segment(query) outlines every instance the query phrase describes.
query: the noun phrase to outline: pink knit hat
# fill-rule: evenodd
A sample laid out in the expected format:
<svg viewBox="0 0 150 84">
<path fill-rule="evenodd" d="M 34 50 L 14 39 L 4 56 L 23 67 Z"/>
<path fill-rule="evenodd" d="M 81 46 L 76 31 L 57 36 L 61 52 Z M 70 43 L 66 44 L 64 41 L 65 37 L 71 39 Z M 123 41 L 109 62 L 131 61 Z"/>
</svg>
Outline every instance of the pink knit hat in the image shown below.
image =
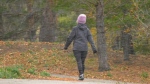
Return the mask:
<svg viewBox="0 0 150 84">
<path fill-rule="evenodd" d="M 80 14 L 78 17 L 76 22 L 79 23 L 85 24 L 86 22 L 86 15 L 84 14 Z"/>
</svg>

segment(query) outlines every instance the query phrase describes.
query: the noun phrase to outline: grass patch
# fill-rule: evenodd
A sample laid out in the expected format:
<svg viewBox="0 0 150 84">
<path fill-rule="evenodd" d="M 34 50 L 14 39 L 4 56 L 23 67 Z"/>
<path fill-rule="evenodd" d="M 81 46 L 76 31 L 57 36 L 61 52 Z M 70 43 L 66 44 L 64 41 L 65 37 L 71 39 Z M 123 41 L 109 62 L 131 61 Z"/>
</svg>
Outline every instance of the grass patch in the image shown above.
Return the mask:
<svg viewBox="0 0 150 84">
<path fill-rule="evenodd" d="M 108 77 L 112 77 L 113 76 L 109 71 L 107 74 Z"/>
<path fill-rule="evenodd" d="M 150 46 L 149 48 L 150 45 L 144 45 L 146 44 L 142 45 L 136 45 L 135 47 L 135 51 L 141 54 L 148 55 L 150 54 L 149 49 L 150 51 Z"/>
<path fill-rule="evenodd" d="M 34 75 L 38 74 L 36 72 L 36 69 L 35 68 L 31 68 L 26 71 L 29 73 Z"/>
<path fill-rule="evenodd" d="M 72 52 L 67 55 L 70 57 L 74 57 L 74 56 L 73 52 Z"/>
<path fill-rule="evenodd" d="M 23 67 L 21 66 L 15 65 L 17 66 L 12 66 L 0 68 L 0 78 L 9 78 L 7 79 L 12 78 L 19 78 L 21 76 L 20 69 Z"/>
<path fill-rule="evenodd" d="M 46 72 L 47 71 L 44 71 L 40 72 L 40 75 L 46 77 L 50 77 L 50 73 Z"/>
<path fill-rule="evenodd" d="M 50 66 L 47 62 L 45 65 L 44 63 L 44 67 L 49 67 Z"/>
<path fill-rule="evenodd" d="M 8 40 L 7 42 L 6 40 L 5 45 L 10 48 L 11 47 L 13 46 L 12 43 L 11 44 Z"/>
<path fill-rule="evenodd" d="M 32 50 L 28 50 L 28 51 L 31 55 L 35 55 L 35 52 Z"/>
<path fill-rule="evenodd" d="M 149 76 L 147 72 L 142 72 L 141 76 L 144 78 L 148 78 Z"/>
</svg>

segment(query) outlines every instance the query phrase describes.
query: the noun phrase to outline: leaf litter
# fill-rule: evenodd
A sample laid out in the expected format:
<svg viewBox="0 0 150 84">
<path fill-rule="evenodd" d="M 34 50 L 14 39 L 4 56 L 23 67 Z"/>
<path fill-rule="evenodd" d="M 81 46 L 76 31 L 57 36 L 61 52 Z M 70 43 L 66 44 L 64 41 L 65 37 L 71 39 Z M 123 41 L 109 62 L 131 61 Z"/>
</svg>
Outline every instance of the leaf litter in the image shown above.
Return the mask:
<svg viewBox="0 0 150 84">
<path fill-rule="evenodd" d="M 21 69 L 21 77 L 19 78 L 39 79 L 58 80 L 65 80 L 69 81 L 71 80 L 76 81 L 75 79 L 69 78 L 61 78 L 55 77 L 49 76 L 51 77 L 46 77 L 40 76 L 40 72 L 45 71 L 51 74 L 58 74 L 74 76 L 78 76 L 78 71 L 76 62 L 72 52 L 71 46 L 67 51 L 63 50 L 64 45 L 62 44 L 55 43 L 41 42 L 26 42 L 10 41 L 4 42 L 6 41 L 0 41 L 0 67 L 4 67 L 16 65 L 22 65 L 24 69 Z M 123 53 L 119 51 L 120 52 L 113 51 L 109 49 L 108 56 L 108 61 L 111 68 L 111 70 L 110 71 L 100 72 L 98 70 L 99 64 L 98 60 L 98 56 L 93 54 L 91 50 L 88 51 L 88 55 L 85 62 L 85 78 L 101 79 L 112 80 L 127 82 L 142 83 L 150 83 L 150 56 L 138 55 L 130 55 L 130 61 L 123 61 Z M 37 74 L 31 74 L 26 71 L 34 67 L 36 70 Z"/>
</svg>

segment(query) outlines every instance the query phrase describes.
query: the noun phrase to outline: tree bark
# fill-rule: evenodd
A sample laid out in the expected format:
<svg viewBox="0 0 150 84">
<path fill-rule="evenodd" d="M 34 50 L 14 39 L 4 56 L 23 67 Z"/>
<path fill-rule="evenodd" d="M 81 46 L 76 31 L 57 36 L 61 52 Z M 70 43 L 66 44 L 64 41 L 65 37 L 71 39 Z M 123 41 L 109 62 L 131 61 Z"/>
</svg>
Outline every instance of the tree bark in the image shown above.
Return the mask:
<svg viewBox="0 0 150 84">
<path fill-rule="evenodd" d="M 128 40 L 129 42 L 128 36 L 129 35 L 125 33 L 123 34 L 124 42 L 123 49 L 124 57 L 124 61 L 130 60 L 129 59 L 129 45 Z"/>
<path fill-rule="evenodd" d="M 34 15 L 33 15 L 28 19 L 27 24 L 28 24 L 27 27 L 28 31 L 27 29 L 25 39 L 27 41 L 35 41 L 36 39 L 35 40 L 36 34 L 36 30 L 33 25 L 34 25 L 35 22 Z M 29 13 L 32 13 L 33 11 L 33 2 L 35 1 L 30 0 L 26 0 L 27 4 L 27 9 Z"/>
<path fill-rule="evenodd" d="M 2 14 L 0 14 L 0 40 L 4 39 L 3 38 L 3 34 L 4 30 L 3 29 L 3 25 Z"/>
<path fill-rule="evenodd" d="M 106 42 L 105 37 L 104 22 L 104 13 L 103 6 L 104 8 L 103 1 L 104 0 L 98 0 L 98 2 L 96 6 L 96 20 L 97 34 L 97 42 L 98 50 L 99 64 L 99 71 L 105 71 L 110 70 L 110 67 L 107 61 L 108 58 L 107 55 Z"/>
<path fill-rule="evenodd" d="M 44 42 L 54 42 L 55 40 L 56 25 L 56 15 L 54 11 L 52 10 L 53 4 L 53 0 L 47 0 L 47 6 L 45 7 L 43 11 L 42 17 L 41 20 L 42 18 L 41 22 L 42 26 L 41 25 L 40 32 L 39 41 Z"/>
<path fill-rule="evenodd" d="M 130 60 L 129 56 L 131 56 L 128 54 L 136 54 L 134 52 L 132 40 L 132 35 L 129 34 L 129 32 L 126 32 L 128 28 L 124 27 L 124 31 L 123 29 L 121 33 L 123 34 L 121 34 L 122 44 L 124 56 L 124 61 L 129 61 Z"/>
</svg>

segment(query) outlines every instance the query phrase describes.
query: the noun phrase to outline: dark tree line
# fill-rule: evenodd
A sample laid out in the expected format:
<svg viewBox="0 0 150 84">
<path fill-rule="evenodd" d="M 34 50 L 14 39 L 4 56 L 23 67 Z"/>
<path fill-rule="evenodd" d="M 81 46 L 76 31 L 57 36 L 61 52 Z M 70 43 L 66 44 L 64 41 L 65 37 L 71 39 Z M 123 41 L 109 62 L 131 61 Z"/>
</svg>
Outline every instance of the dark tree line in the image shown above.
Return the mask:
<svg viewBox="0 0 150 84">
<path fill-rule="evenodd" d="M 53 10 L 53 0 L 46 0 L 42 1 L 36 0 L 37 1 L 31 0 L 15 0 L 9 1 L 5 0 L 1 3 L 1 7 L 3 7 L 3 9 L 4 10 L 0 11 L 0 39 L 3 40 L 17 40 L 21 39 L 27 41 L 35 41 L 38 39 L 40 40 L 38 41 L 54 42 L 55 40 L 55 31 L 57 27 L 56 24 L 56 15 L 54 11 Z"/>
</svg>

